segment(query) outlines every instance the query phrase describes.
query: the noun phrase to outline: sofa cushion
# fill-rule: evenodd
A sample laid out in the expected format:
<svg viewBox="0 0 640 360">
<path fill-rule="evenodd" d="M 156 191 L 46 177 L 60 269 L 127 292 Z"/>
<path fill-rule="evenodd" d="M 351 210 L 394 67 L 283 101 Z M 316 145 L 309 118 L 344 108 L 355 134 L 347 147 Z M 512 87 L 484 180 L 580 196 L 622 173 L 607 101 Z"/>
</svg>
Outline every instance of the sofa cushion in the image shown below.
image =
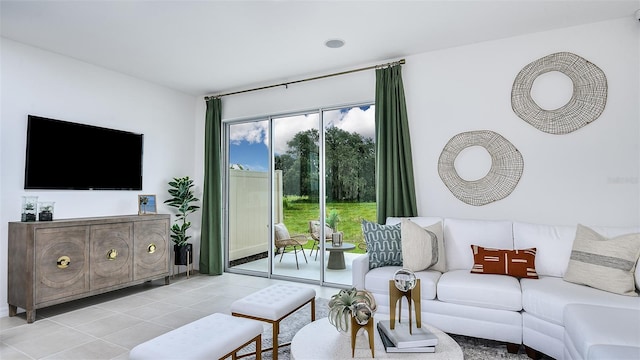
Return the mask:
<svg viewBox="0 0 640 360">
<path fill-rule="evenodd" d="M 437 262 L 431 267 L 432 270 L 436 270 L 444 273 L 447 269 L 446 264 L 446 257 L 444 241 L 442 218 L 436 217 L 412 217 L 408 218 L 396 217 L 388 217 L 386 221 L 386 225 L 392 225 L 400 223 L 404 219 L 409 219 L 415 223 L 430 231 L 436 235 L 438 242 L 438 254 L 439 254 Z"/>
<path fill-rule="evenodd" d="M 367 251 L 369 254 L 369 265 L 370 269 L 386 266 L 402 266 L 401 239 L 400 224 L 392 225 L 382 225 L 365 220 L 362 220 L 362 228 L 367 247 Z"/>
<path fill-rule="evenodd" d="M 386 266 L 372 269 L 365 275 L 365 289 L 374 293 L 381 293 L 386 294 L 387 298 L 389 293 L 389 281 L 392 280 L 396 271 L 401 269 L 401 266 Z M 420 280 L 421 298 L 427 300 L 432 300 L 436 298 L 436 285 L 441 275 L 440 272 L 432 270 L 421 271 L 415 272 L 416 277 Z"/>
<path fill-rule="evenodd" d="M 512 222 L 508 221 L 475 220 L 453 219 L 447 218 L 444 222 L 444 236 L 448 270 L 470 270 L 474 262 L 469 247 L 474 244 L 485 247 L 504 249 L 513 249 L 513 245 Z"/>
<path fill-rule="evenodd" d="M 529 314 L 538 318 L 558 325 L 562 325 L 562 318 L 564 309 L 567 304 L 577 303 L 615 307 L 630 309 L 640 309 L 640 297 L 633 297 L 625 296 L 603 291 L 589 287 L 564 281 L 563 278 L 543 276 L 538 279 L 521 279 L 520 283 L 522 290 L 522 305 L 524 310 Z"/>
<path fill-rule="evenodd" d="M 636 310 L 624 309 L 601 306 L 578 304 L 571 304 L 566 306 L 563 317 L 563 322 L 565 327 L 564 340 L 566 346 L 573 358 L 578 359 L 640 359 L 640 309 Z"/>
<path fill-rule="evenodd" d="M 513 222 L 514 248 L 536 248 L 536 272 L 540 275 L 562 277 L 566 269 L 569 259 L 575 234 L 575 226 L 553 226 Z"/>
<path fill-rule="evenodd" d="M 522 296 L 519 281 L 515 278 L 510 276 L 487 274 L 472 274 L 467 270 L 453 270 L 442 274 L 437 285 L 437 294 L 438 300 L 449 303 L 495 309 L 503 310 L 520 311 L 522 308 Z"/>
<path fill-rule="evenodd" d="M 471 273 L 477 273 L 507 275 L 522 278 L 538 278 L 535 268 L 536 248 L 516 250 L 510 250 L 487 248 L 475 245 L 471 245 L 471 249 L 474 257 L 474 264 Z"/>
<path fill-rule="evenodd" d="M 595 231 L 583 225 L 578 225 L 569 263 L 563 279 L 578 284 L 587 285 L 599 289 L 627 296 L 639 296 L 635 291 L 634 273 L 636 264 L 640 255 L 640 233 L 623 235 L 609 239 L 599 234 Z"/>
<path fill-rule="evenodd" d="M 514 222 L 513 225 L 514 248 L 531 248 L 535 247 L 537 250 L 536 263 L 536 270 L 539 275 L 562 277 L 566 271 L 576 233 L 576 226 L 560 226 Z M 640 232 L 640 228 L 636 227 L 609 227 L 593 226 L 592 229 L 604 236 L 611 237 L 632 233 Z M 636 269 L 636 281 L 640 276 L 640 269 Z M 640 289 L 640 283 L 638 283 L 636 288 Z"/>
<path fill-rule="evenodd" d="M 436 263 L 439 255 L 438 250 L 437 238 L 436 234 L 416 224 L 407 218 L 401 221 L 401 243 L 403 263 L 403 267 L 415 272 L 428 269 Z"/>
</svg>

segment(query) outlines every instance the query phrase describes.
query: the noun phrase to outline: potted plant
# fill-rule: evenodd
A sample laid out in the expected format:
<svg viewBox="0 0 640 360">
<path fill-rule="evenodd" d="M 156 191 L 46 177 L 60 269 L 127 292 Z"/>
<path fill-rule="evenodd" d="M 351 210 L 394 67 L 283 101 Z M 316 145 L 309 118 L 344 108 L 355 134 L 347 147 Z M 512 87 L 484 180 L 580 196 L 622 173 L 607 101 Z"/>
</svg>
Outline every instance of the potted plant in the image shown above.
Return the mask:
<svg viewBox="0 0 640 360">
<path fill-rule="evenodd" d="M 372 294 L 365 290 L 357 290 L 355 287 L 350 289 L 342 289 L 336 294 L 332 296 L 328 304 L 329 310 L 328 318 L 330 323 L 335 326 L 337 330 L 345 333 L 349 332 L 351 317 L 355 317 L 358 324 L 366 324 L 373 315 L 377 308 L 375 300 Z"/>
<path fill-rule="evenodd" d="M 192 237 L 186 233 L 191 228 L 191 223 L 187 219 L 188 215 L 197 211 L 200 207 L 194 204 L 200 200 L 194 196 L 193 187 L 193 180 L 187 176 L 180 178 L 175 178 L 167 184 L 170 186 L 168 191 L 171 198 L 163 202 L 177 209 L 176 221 L 171 228 L 171 237 L 174 244 L 175 260 L 174 265 L 187 265 L 193 263 L 193 249 L 192 244 L 187 241 Z M 187 260 L 187 252 L 189 255 Z"/>
<path fill-rule="evenodd" d="M 339 216 L 338 211 L 333 208 L 329 213 L 326 222 L 333 231 L 331 235 L 332 241 L 333 246 L 341 246 L 343 241 L 343 232 L 337 232 L 337 225 L 341 220 Z"/>
<path fill-rule="evenodd" d="M 326 222 L 329 226 L 334 232 L 337 232 L 337 226 L 338 224 L 341 220 L 339 216 L 338 211 L 334 209 L 332 209 L 329 213 L 327 217 Z"/>
</svg>

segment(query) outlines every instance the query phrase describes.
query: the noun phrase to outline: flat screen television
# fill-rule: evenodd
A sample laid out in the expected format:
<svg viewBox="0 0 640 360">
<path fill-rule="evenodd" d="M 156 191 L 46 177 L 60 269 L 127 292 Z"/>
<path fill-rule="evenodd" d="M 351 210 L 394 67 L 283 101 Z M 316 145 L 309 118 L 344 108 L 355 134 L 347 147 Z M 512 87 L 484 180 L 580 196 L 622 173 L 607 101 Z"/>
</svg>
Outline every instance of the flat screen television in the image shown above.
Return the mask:
<svg viewBox="0 0 640 360">
<path fill-rule="evenodd" d="M 27 129 L 25 173 L 24 189 L 95 190 L 142 190 L 143 156 L 143 134 L 136 133 L 70 122 L 29 115 Z"/>
</svg>

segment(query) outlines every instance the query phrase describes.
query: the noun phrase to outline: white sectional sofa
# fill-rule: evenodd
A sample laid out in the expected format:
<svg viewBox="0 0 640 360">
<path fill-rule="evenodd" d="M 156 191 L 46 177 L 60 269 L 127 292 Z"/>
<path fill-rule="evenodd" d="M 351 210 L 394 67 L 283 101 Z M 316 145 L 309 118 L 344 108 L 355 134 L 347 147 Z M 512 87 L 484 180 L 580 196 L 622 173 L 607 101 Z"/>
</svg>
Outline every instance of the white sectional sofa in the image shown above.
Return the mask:
<svg viewBox="0 0 640 360">
<path fill-rule="evenodd" d="M 507 342 L 510 352 L 524 344 L 530 357 L 542 354 L 558 359 L 640 359 L 640 297 L 621 295 L 565 281 L 563 277 L 569 263 L 577 226 L 555 226 L 506 221 L 472 220 L 430 217 L 415 217 L 410 220 L 423 227 L 441 222 L 446 258 L 446 273 L 428 269 L 415 273 L 421 282 L 422 320 L 439 328 L 446 332 Z M 535 266 L 539 279 L 518 278 L 504 275 L 470 273 L 474 263 L 471 245 L 502 249 L 517 249 L 536 248 Z M 378 312 L 389 312 L 388 282 L 401 266 L 386 266 L 369 269 L 369 253 L 356 258 L 352 265 L 353 286 L 372 292 L 378 304 Z M 640 228 L 588 227 L 606 237 L 640 232 Z M 640 266 L 635 267 L 635 291 L 640 290 Z M 401 218 L 388 218 L 387 225 L 400 223 Z"/>
</svg>

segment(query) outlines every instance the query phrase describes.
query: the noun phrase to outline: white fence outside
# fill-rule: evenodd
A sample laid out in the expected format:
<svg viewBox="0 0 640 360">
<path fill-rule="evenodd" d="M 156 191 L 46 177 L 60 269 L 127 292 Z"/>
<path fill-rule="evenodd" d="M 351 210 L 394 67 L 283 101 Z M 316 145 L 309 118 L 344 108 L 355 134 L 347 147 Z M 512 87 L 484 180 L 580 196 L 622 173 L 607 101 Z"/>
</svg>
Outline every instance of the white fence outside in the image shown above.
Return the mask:
<svg viewBox="0 0 640 360">
<path fill-rule="evenodd" d="M 271 227 L 269 221 L 269 203 L 271 192 L 269 186 L 269 173 L 243 170 L 229 169 L 229 260 L 231 261 L 268 251 L 269 246 L 269 231 Z M 282 187 L 282 171 L 276 169 L 274 179 L 274 222 L 283 222 Z"/>
</svg>

